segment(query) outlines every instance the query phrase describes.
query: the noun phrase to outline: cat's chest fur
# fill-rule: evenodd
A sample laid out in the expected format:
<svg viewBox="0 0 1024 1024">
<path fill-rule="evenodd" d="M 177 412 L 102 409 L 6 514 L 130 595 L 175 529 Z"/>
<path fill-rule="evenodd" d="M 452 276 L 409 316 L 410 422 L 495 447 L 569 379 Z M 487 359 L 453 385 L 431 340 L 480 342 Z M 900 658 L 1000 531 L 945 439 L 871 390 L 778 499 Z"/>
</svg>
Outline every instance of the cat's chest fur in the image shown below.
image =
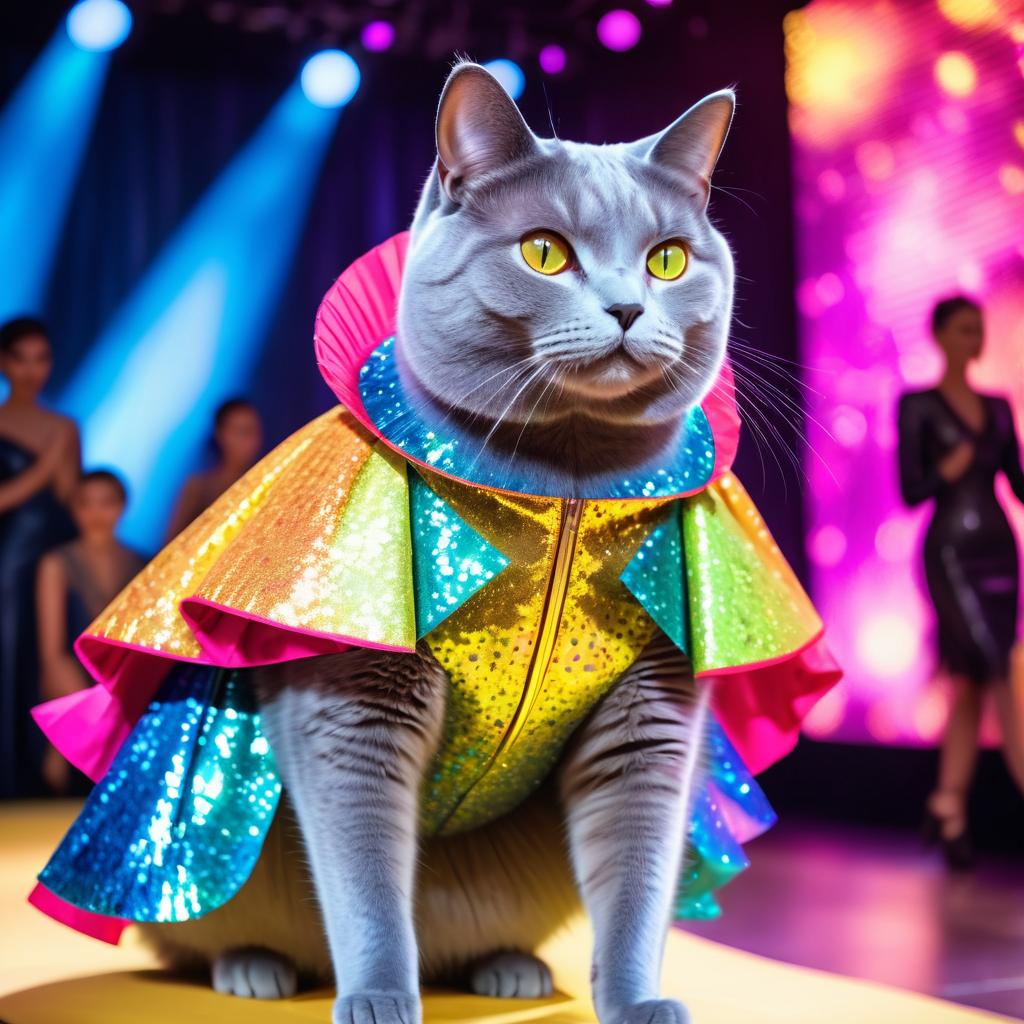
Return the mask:
<svg viewBox="0 0 1024 1024">
<path fill-rule="evenodd" d="M 430 486 L 470 525 L 507 557 L 509 563 L 489 584 L 426 635 L 424 641 L 450 678 L 443 742 L 424 783 L 421 821 L 426 832 L 446 834 L 474 828 L 516 806 L 549 772 L 572 731 L 649 642 L 658 627 L 621 580 L 620 575 L 669 507 L 666 501 L 554 499 L 485 491 L 433 476 Z"/>
</svg>

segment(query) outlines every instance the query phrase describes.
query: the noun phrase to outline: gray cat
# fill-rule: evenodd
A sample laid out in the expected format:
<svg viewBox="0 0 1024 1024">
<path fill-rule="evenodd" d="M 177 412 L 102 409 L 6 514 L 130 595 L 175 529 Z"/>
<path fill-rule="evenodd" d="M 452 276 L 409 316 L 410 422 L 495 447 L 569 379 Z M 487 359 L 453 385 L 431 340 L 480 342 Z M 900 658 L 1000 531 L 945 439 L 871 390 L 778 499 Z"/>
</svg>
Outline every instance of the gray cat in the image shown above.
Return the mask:
<svg viewBox="0 0 1024 1024">
<path fill-rule="evenodd" d="M 358 650 L 258 670 L 262 715 L 298 828 L 279 815 L 252 878 L 233 900 L 205 918 L 172 926 L 144 926 L 174 963 L 208 962 L 217 991 L 260 997 L 291 996 L 302 978 L 337 981 L 336 1024 L 413 1024 L 420 1019 L 419 980 L 463 980 L 477 994 L 529 997 L 551 994 L 551 974 L 531 952 L 572 913 L 580 895 L 594 925 L 593 997 L 602 1024 L 678 1024 L 688 1016 L 682 1004 L 659 998 L 660 965 L 684 848 L 690 797 L 699 768 L 709 688 L 696 688 L 687 659 L 661 634 L 579 727 L 547 782 L 514 811 L 483 827 L 447 838 L 417 836 L 419 790 L 442 730 L 448 676 L 431 655 Z M 708 391 L 723 360 L 732 307 L 733 265 L 728 245 L 707 217 L 709 181 L 731 121 L 735 98 L 728 90 L 708 96 L 661 133 L 631 144 L 596 146 L 536 138 L 499 84 L 477 64 L 456 65 L 441 96 L 436 129 L 438 156 L 415 215 L 399 307 L 398 356 L 403 383 L 421 402 L 443 412 L 476 446 L 476 458 L 526 463 L 551 493 L 574 494 L 611 475 L 655 459 L 677 439 L 685 413 Z"/>
</svg>

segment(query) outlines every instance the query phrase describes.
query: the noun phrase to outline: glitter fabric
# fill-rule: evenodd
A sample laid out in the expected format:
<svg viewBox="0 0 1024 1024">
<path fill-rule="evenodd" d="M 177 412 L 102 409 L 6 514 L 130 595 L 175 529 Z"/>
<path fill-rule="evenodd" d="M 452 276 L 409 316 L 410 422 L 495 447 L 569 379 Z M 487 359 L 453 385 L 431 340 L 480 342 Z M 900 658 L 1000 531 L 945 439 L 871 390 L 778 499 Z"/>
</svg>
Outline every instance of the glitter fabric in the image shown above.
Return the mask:
<svg viewBox="0 0 1024 1024">
<path fill-rule="evenodd" d="M 531 475 L 528 467 L 502 458 L 492 460 L 477 439 L 460 433 L 450 418 L 424 419 L 429 414 L 403 393 L 395 357 L 394 337 L 378 345 L 363 365 L 360 374 L 360 391 L 366 413 L 386 440 L 415 462 L 479 486 L 530 494 L 545 494 L 541 485 Z M 592 499 L 658 498 L 696 492 L 710 480 L 715 464 L 715 446 L 709 422 L 701 407 L 694 407 L 687 415 L 674 451 L 649 465 L 633 469 L 627 477 L 598 479 L 577 497 Z"/>
<path fill-rule="evenodd" d="M 413 558 L 415 607 L 417 636 L 422 637 L 453 613 L 470 597 L 489 582 L 508 565 L 508 559 L 459 516 L 452 507 L 431 490 L 416 471 L 409 468 L 409 510 L 413 540 Z"/>
<path fill-rule="evenodd" d="M 78 649 L 92 668 L 105 653 L 104 642 L 127 645 L 176 658 L 201 659 L 203 651 L 180 612 L 180 603 L 209 583 L 202 595 L 238 608 L 269 608 L 286 601 L 299 579 L 319 572 L 303 560 L 325 550 L 342 514 L 349 486 L 372 449 L 370 437 L 339 409 L 330 410 L 287 439 L 210 505 L 194 522 L 168 544 L 99 616 L 80 639 Z"/>
<path fill-rule="evenodd" d="M 679 503 L 673 503 L 667 517 L 653 529 L 624 570 L 621 577 L 623 583 L 679 649 L 688 654 L 691 648 L 689 637 L 689 621 L 683 557 Z"/>
<path fill-rule="evenodd" d="M 483 491 L 435 474 L 424 473 L 432 490 L 509 561 L 507 568 L 430 633 L 425 640 L 451 680 L 442 744 L 424 790 L 422 816 L 425 829 L 449 833 L 472 828 L 513 808 L 546 776 L 571 732 L 650 640 L 657 627 L 618 577 L 664 512 L 664 502 L 570 501 Z"/>
<path fill-rule="evenodd" d="M 763 792 L 750 774 L 718 723 L 711 721 L 704 744 L 707 762 L 704 784 L 697 796 L 691 816 L 686 864 L 680 878 L 675 909 L 676 917 L 691 919 L 705 919 L 717 916 L 721 912 L 712 893 L 726 884 L 750 864 L 740 844 L 759 835 L 775 824 L 776 817 Z"/>
<path fill-rule="evenodd" d="M 232 548 L 214 564 L 193 597 L 287 627 L 323 634 L 353 637 L 383 645 L 411 648 L 415 645 L 415 624 L 411 585 L 411 545 L 408 522 L 408 500 L 404 462 L 379 442 L 371 449 L 362 433 L 351 428 L 335 432 L 316 446 L 274 486 L 249 527 L 233 540 Z"/>
<path fill-rule="evenodd" d="M 821 620 L 739 481 L 729 472 L 698 495 L 683 500 L 681 507 L 694 668 L 700 675 L 738 666 L 771 662 L 807 645 L 822 629 Z"/>
<path fill-rule="evenodd" d="M 116 757 L 110 771 L 93 790 L 74 824 L 38 878 L 51 892 L 75 906 L 93 913 L 136 920 L 181 921 L 199 917 L 229 900 L 250 875 L 275 811 L 281 788 L 270 746 L 261 731 L 251 688 L 239 672 L 202 666 L 181 665 L 172 670 Z"/>
<path fill-rule="evenodd" d="M 338 278 L 317 314 L 316 350 L 325 377 L 342 402 L 278 446 L 163 550 L 77 641 L 76 651 L 101 685 L 45 704 L 36 717 L 58 749 L 100 781 L 81 818 L 44 873 L 46 906 L 67 899 L 104 917 L 173 920 L 202 914 L 230 897 L 250 870 L 279 792 L 271 754 L 260 734 L 243 668 L 367 646 L 410 651 L 419 637 L 447 671 L 450 683 L 441 745 L 423 786 L 422 817 L 427 832 L 471 829 L 513 808 L 550 771 L 574 728 L 631 664 L 660 626 L 705 673 L 732 676 L 719 684 L 718 714 L 730 737 L 763 767 L 785 752 L 806 709 L 839 675 L 817 640 L 820 623 L 739 484 L 728 473 L 740 431 L 729 370 L 725 366 L 703 407 L 690 412 L 675 448 L 663 461 L 573 496 L 538 494 L 526 465 L 493 464 L 448 422 L 427 423 L 402 394 L 391 339 L 407 239 L 399 235 L 364 256 Z M 713 889 L 746 862 L 738 844 L 766 827 L 772 814 L 721 730 L 710 728 L 711 770 L 694 806 L 692 854 L 679 894 L 687 914 L 714 914 Z"/>
</svg>

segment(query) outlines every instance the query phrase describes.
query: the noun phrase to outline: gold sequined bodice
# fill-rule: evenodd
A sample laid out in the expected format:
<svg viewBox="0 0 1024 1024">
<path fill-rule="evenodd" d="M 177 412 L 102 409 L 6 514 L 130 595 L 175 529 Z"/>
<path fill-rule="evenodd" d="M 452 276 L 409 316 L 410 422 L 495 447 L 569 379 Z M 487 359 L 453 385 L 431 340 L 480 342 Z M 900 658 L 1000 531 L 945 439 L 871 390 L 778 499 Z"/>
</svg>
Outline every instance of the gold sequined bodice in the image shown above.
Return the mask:
<svg viewBox="0 0 1024 1024">
<path fill-rule="evenodd" d="M 425 637 L 425 641 L 450 678 L 450 686 L 443 741 L 427 779 L 422 810 L 424 828 L 432 832 L 450 833 L 472 828 L 511 809 L 532 790 L 550 770 L 572 731 L 654 636 L 656 625 L 619 578 L 624 568 L 667 509 L 667 501 L 549 499 L 483 491 L 431 474 L 427 482 L 458 514 L 510 560 L 508 565 L 495 579 Z"/>
</svg>

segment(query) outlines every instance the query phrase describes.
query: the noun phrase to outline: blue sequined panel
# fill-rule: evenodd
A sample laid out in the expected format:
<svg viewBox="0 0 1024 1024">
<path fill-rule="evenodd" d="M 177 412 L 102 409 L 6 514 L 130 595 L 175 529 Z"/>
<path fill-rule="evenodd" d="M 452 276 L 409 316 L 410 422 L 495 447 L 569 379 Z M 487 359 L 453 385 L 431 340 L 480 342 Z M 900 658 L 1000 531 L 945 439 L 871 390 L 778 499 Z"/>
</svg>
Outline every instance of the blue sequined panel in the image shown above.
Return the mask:
<svg viewBox="0 0 1024 1024">
<path fill-rule="evenodd" d="M 157 695 L 117 754 L 106 776 L 95 786 L 82 811 L 38 879 L 66 902 L 95 913 L 138 921 L 178 922 L 199 917 L 226 903 L 250 876 L 276 809 L 281 788 L 269 743 L 260 730 L 259 716 L 245 672 L 184 664 L 174 665 Z"/>
<path fill-rule="evenodd" d="M 508 559 L 459 516 L 451 506 L 434 492 L 414 470 L 408 474 L 413 555 L 415 608 L 418 639 L 426 635 L 508 565 Z"/>
<path fill-rule="evenodd" d="M 688 838 L 687 860 L 680 880 L 675 908 L 676 918 L 705 919 L 717 916 L 720 912 L 714 893 L 750 865 L 742 844 L 767 830 L 775 821 L 775 815 L 763 793 L 717 722 L 711 722 L 706 740 L 709 765 L 703 784 L 694 801 Z"/>
<path fill-rule="evenodd" d="M 657 498 L 697 492 L 711 477 L 715 459 L 713 435 L 708 420 L 699 406 L 690 410 L 674 451 L 655 463 L 633 469 L 627 477 L 595 479 L 582 493 L 574 495 L 551 494 L 531 471 L 529 465 L 481 450 L 481 439 L 460 432 L 450 417 L 428 420 L 429 413 L 420 411 L 421 403 L 410 399 L 403 391 L 394 354 L 393 337 L 376 348 L 360 370 L 360 392 L 368 415 L 385 438 L 409 457 L 443 473 L 480 486 L 541 496 L 599 499 Z"/>
</svg>

